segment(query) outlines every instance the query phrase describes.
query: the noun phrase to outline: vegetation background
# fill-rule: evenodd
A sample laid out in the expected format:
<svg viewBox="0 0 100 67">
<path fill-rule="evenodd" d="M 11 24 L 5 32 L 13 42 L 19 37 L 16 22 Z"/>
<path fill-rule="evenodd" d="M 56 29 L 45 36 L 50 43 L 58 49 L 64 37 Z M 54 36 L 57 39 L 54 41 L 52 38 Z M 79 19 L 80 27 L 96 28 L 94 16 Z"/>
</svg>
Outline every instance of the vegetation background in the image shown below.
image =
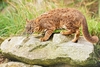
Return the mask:
<svg viewBox="0 0 100 67">
<path fill-rule="evenodd" d="M 100 0 L 0 0 L 0 37 L 7 37 L 15 35 L 21 35 L 24 30 L 26 21 L 25 20 L 26 18 L 30 19 L 34 19 L 35 18 L 41 14 L 52 9 L 59 8 L 65 8 L 70 7 L 75 8 L 82 12 L 85 16 L 87 20 L 90 34 L 93 35 L 97 35 L 100 39 Z M 99 42 L 96 44 L 100 44 L 100 40 Z"/>
</svg>

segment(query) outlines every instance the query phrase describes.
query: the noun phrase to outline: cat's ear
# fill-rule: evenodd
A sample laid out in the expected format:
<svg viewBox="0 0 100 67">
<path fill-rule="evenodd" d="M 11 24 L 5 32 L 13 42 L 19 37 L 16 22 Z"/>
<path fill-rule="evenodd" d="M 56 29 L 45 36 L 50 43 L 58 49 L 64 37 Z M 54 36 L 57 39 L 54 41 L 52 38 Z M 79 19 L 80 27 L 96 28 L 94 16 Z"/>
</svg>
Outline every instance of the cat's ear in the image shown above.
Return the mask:
<svg viewBox="0 0 100 67">
<path fill-rule="evenodd" d="M 30 22 L 29 21 L 26 17 L 26 22 Z"/>
</svg>

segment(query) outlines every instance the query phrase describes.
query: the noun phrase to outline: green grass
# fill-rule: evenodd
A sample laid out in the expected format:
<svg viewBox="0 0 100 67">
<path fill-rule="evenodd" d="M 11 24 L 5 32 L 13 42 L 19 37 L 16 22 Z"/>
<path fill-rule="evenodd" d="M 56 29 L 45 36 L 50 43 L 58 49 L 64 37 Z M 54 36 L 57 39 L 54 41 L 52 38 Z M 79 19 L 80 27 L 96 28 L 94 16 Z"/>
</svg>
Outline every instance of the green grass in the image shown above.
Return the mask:
<svg viewBox="0 0 100 67">
<path fill-rule="evenodd" d="M 59 8 L 65 8 L 69 6 L 65 6 L 62 1 L 62 0 L 61 1 L 59 4 L 56 4 L 52 2 L 46 2 L 42 3 L 42 6 L 37 5 L 33 4 L 33 1 L 31 0 L 27 1 L 27 0 L 24 2 L 20 2 L 15 4 L 15 3 L 10 2 L 10 3 L 12 6 L 12 7 L 9 5 L 7 5 L 11 7 L 11 8 L 14 7 L 13 9 L 15 10 L 9 9 L 11 10 L 5 10 L 5 11 L 4 13 L 0 13 L 0 36 L 3 37 L 8 37 L 14 35 L 19 35 L 23 32 L 26 21 L 25 20 L 26 18 L 30 19 L 34 19 L 35 18 L 41 14 L 52 9 Z M 97 18 L 91 18 L 87 13 L 84 7 L 79 8 L 77 9 L 80 10 L 85 16 L 87 20 L 90 34 L 93 35 L 98 35 L 100 38 L 100 24 Z"/>
<path fill-rule="evenodd" d="M 26 3 L 24 2 L 20 2 L 16 4 L 12 3 L 10 1 L 11 6 L 13 4 L 13 6 L 15 10 L 15 11 L 12 12 L 11 10 L 7 10 L 6 9 L 5 14 L 2 14 L 1 12 L 0 17 L 0 36 L 3 36 L 1 37 L 5 36 L 9 36 L 14 35 L 21 34 L 21 32 L 23 32 L 26 21 L 25 20 L 26 18 L 30 19 L 34 19 L 35 18 L 41 14 L 49 10 L 56 8 L 58 8 L 57 5 L 53 4 L 55 3 L 50 2 L 44 3 L 42 6 L 44 7 L 38 6 L 37 8 L 35 4 L 32 3 L 34 2 L 30 2 L 26 1 Z"/>
<path fill-rule="evenodd" d="M 52 3 L 49 4 L 52 4 L 46 7 L 38 7 L 40 8 L 36 7 L 37 6 L 30 2 L 26 2 L 29 4 L 25 4 L 21 3 L 15 5 L 12 3 L 16 10 L 13 12 L 10 10 L 5 11 L 5 14 L 2 14 L 1 12 L 0 17 L 0 36 L 5 36 L 16 35 L 20 33 L 24 30 L 25 23 L 26 23 L 25 19 L 27 18 L 30 19 L 34 19 L 35 18 L 46 11 L 57 7 Z M 42 5 L 44 6 L 47 4 Z"/>
</svg>

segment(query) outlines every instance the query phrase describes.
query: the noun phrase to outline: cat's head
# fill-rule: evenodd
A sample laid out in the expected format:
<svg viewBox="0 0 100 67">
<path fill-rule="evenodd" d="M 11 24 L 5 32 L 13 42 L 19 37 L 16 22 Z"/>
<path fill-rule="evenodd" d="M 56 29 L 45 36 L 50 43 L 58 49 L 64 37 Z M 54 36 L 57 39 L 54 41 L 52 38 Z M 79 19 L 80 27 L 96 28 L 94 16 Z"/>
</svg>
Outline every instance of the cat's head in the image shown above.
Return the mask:
<svg viewBox="0 0 100 67">
<path fill-rule="evenodd" d="M 32 34 L 33 32 L 37 32 L 39 28 L 37 23 L 33 20 L 30 20 L 26 19 L 26 23 L 25 30 L 27 34 Z"/>
</svg>

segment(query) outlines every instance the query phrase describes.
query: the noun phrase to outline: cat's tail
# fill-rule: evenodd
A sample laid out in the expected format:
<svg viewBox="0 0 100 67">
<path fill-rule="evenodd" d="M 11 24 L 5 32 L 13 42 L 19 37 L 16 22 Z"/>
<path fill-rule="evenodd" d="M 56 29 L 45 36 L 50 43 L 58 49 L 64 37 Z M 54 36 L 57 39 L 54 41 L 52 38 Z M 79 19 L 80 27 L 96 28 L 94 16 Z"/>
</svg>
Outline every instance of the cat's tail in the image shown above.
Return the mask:
<svg viewBox="0 0 100 67">
<path fill-rule="evenodd" d="M 100 39 L 96 36 L 90 36 L 88 29 L 86 18 L 84 16 L 84 20 L 82 20 L 82 31 L 85 38 L 87 40 L 92 43 L 97 43 L 99 40 Z"/>
</svg>

